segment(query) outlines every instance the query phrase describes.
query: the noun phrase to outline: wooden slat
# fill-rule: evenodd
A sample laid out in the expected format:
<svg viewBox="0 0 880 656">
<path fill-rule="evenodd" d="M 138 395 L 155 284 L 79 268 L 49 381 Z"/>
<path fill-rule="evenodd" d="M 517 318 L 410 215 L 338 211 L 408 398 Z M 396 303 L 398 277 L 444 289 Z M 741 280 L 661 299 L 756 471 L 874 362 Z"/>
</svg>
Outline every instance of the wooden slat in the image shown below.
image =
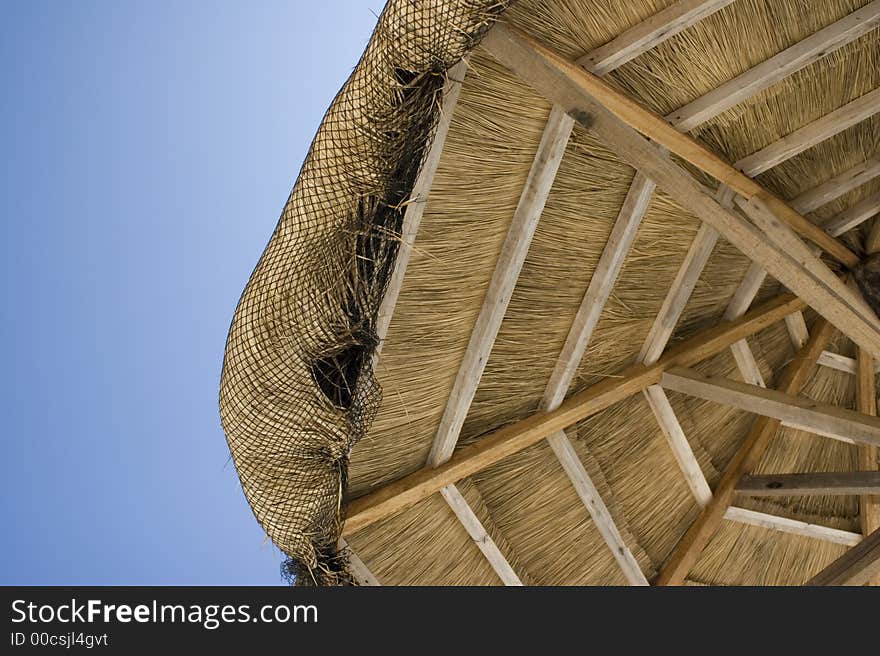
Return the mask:
<svg viewBox="0 0 880 656">
<path fill-rule="evenodd" d="M 723 519 L 774 530 L 781 532 L 817 539 L 847 546 L 853 546 L 859 544 L 862 540 L 862 536 L 857 533 L 809 523 L 738 507 L 731 506 L 725 511 Z"/>
<path fill-rule="evenodd" d="M 566 395 L 606 303 L 635 238 L 640 223 L 650 202 L 655 186 L 647 177 L 637 172 L 593 275 L 546 388 L 544 398 L 545 406 L 558 405 Z"/>
<path fill-rule="evenodd" d="M 870 582 L 872 578 L 880 574 L 880 528 L 865 538 L 862 542 L 852 548 L 807 582 L 807 586 L 859 586 Z"/>
<path fill-rule="evenodd" d="M 876 0 L 819 31 L 749 70 L 704 96 L 669 115 L 667 119 L 683 131 L 689 131 L 703 122 L 736 105 L 751 96 L 845 45 L 863 35 L 880 24 L 880 1 Z"/>
<path fill-rule="evenodd" d="M 572 126 L 573 119 L 554 106 L 544 133 L 501 251 L 480 312 L 477 319 L 428 457 L 428 465 L 436 466 L 446 461 L 453 451 L 499 330 L 555 176 L 563 157 Z"/>
<path fill-rule="evenodd" d="M 552 435 L 654 384 L 658 384 L 664 370 L 673 366 L 692 366 L 728 348 L 732 343 L 760 331 L 781 320 L 790 313 L 804 309 L 804 302 L 790 294 L 783 294 L 751 311 L 736 321 L 726 322 L 697 334 L 671 348 L 653 366 L 633 365 L 620 372 L 619 376 L 611 377 L 568 398 L 554 411 L 542 412 L 489 433 L 473 444 L 457 449 L 452 458 L 436 468 L 427 467 L 371 493 L 352 501 L 348 509 L 344 533 L 350 535 L 371 524 L 394 514 L 437 492 L 445 486 L 467 477 Z"/>
<path fill-rule="evenodd" d="M 657 419 L 662 431 L 685 478 L 687 484 L 700 507 L 704 507 L 711 501 L 712 493 L 710 488 L 663 389 L 656 385 L 651 385 L 644 391 L 644 395 L 653 413 Z"/>
<path fill-rule="evenodd" d="M 867 197 L 842 213 L 825 224 L 825 229 L 834 236 L 838 236 L 856 227 L 876 215 L 880 213 L 880 191 Z M 877 101 L 880 102 L 880 96 Z"/>
<path fill-rule="evenodd" d="M 749 176 L 755 176 L 831 137 L 866 119 L 880 111 L 880 89 L 876 89 L 856 99 L 815 121 L 797 130 L 751 155 L 736 162 L 734 166 Z"/>
<path fill-rule="evenodd" d="M 427 203 L 428 198 L 439 163 L 454 111 L 467 70 L 467 62 L 461 61 L 450 68 L 447 74 L 447 79 L 442 92 L 442 100 L 439 119 L 428 151 L 422 162 L 405 212 L 402 226 L 401 239 L 393 271 L 386 291 L 378 311 L 375 330 L 379 343 L 374 353 L 373 362 L 374 367 L 381 352 L 401 289 L 412 250 Z"/>
<path fill-rule="evenodd" d="M 523 586 L 522 582 L 476 515 L 454 484 L 450 484 L 441 489 L 440 493 L 476 545 L 480 550 L 504 584 L 508 586 Z"/>
<path fill-rule="evenodd" d="M 572 482 L 578 495 L 588 510 L 595 526 L 607 544 L 630 585 L 638 585 L 645 586 L 649 584 L 638 563 L 623 539 L 605 503 L 583 465 L 566 434 L 561 429 L 547 438 L 548 443 Z"/>
<path fill-rule="evenodd" d="M 660 572 L 655 585 L 681 585 L 723 520 L 733 500 L 735 486 L 743 475 L 749 473 L 760 459 L 780 426 L 779 420 L 761 416 L 757 418 L 745 439 L 728 465 L 714 491 L 712 500 L 701 512 L 675 547 Z M 778 380 L 777 390 L 787 394 L 797 394 L 809 378 L 819 356 L 833 337 L 834 331 L 830 323 L 820 318 L 814 325 L 810 340 L 785 369 Z"/>
<path fill-rule="evenodd" d="M 679 132 L 663 118 L 644 108 L 635 101 L 600 79 L 565 59 L 520 31 L 499 23 L 487 34 L 481 45 L 533 87 L 553 102 L 569 108 L 569 112 L 588 127 L 592 124 L 604 123 L 599 133 L 608 133 L 614 117 L 715 178 L 746 198 L 759 194 L 772 197 L 767 190 L 689 136 Z M 841 243 L 776 198 L 773 202 L 774 211 L 792 227 L 841 261 L 852 267 L 858 258 Z M 645 166 L 631 157 L 623 157 L 638 169 L 645 171 Z M 656 175 L 648 175 L 661 186 Z"/>
<path fill-rule="evenodd" d="M 880 175 L 880 156 L 870 159 L 849 169 L 818 186 L 801 194 L 790 202 L 791 207 L 800 213 L 809 213 L 827 204 L 864 184 L 869 182 Z"/>
<path fill-rule="evenodd" d="M 702 223 L 693 241 L 662 305 L 639 354 L 638 359 L 649 364 L 659 358 L 669 340 L 701 274 L 718 240 L 719 234 L 712 226 Z"/>
<path fill-rule="evenodd" d="M 660 383 L 664 388 L 776 419 L 791 427 L 825 436 L 871 445 L 880 445 L 880 419 L 851 410 L 756 386 L 725 378 L 705 376 L 694 370 L 678 367 L 665 371 Z"/>
<path fill-rule="evenodd" d="M 578 63 L 598 75 L 604 75 L 617 68 L 733 2 L 733 0 L 681 0 L 643 21 L 606 44 L 579 59 Z"/>
<path fill-rule="evenodd" d="M 873 471 L 825 472 L 787 474 L 745 475 L 736 486 L 737 494 L 748 496 L 789 496 L 877 494 L 880 490 L 880 472 Z"/>
</svg>

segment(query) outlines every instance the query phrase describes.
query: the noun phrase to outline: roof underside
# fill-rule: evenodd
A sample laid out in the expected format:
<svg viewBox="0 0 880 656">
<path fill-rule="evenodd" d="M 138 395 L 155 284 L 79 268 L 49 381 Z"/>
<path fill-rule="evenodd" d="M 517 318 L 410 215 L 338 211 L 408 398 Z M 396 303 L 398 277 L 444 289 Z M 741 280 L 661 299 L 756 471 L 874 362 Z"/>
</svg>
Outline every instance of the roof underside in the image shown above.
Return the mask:
<svg viewBox="0 0 880 656">
<path fill-rule="evenodd" d="M 425 466 L 551 110 L 551 104 L 479 47 L 467 57 L 467 71 L 376 370 L 385 398 L 371 429 L 351 453 L 350 497 L 360 496 Z M 576 123 L 458 439 L 461 445 L 536 411 L 636 171 Z M 457 483 L 457 487 L 521 581 L 538 584 L 625 584 L 627 580 L 549 445 L 543 441 Z M 863 0 L 737 0 L 608 74 L 605 79 L 660 115 L 667 115 L 868 3 Z M 576 424 L 566 432 L 645 577 L 654 577 L 700 509 L 644 396 L 638 394 Z M 875 29 L 700 125 L 691 134 L 731 163 L 746 157 L 880 87 L 880 31 Z M 575 392 L 617 374 L 636 360 L 701 223 L 659 189 L 655 194 L 568 391 Z M 383 584 L 501 584 L 501 580 L 441 495 L 437 494 L 346 538 L 356 554 Z M 713 584 L 801 584 L 848 549 L 844 545 L 726 520 L 690 572 L 689 581 Z M 521 0 L 504 14 L 504 20 L 522 29 L 573 61 L 672 4 L 661 0 Z M 755 180 L 784 199 L 791 199 L 880 154 L 880 117 L 877 113 L 759 174 Z M 755 419 L 752 413 L 668 391 L 669 400 L 709 486 L 713 488 Z M 722 238 L 714 248 L 670 340 L 675 343 L 719 322 L 751 261 Z M 756 472 L 849 471 L 859 469 L 856 446 L 785 427 L 773 439 Z M 739 507 L 859 534 L 858 496 L 737 498 Z M 797 351 L 781 321 L 748 340 L 768 388 Z M 855 408 L 855 375 L 819 366 L 801 395 L 847 408 Z M 880 191 L 878 177 L 805 215 L 821 224 Z M 695 367 L 700 372 L 742 380 L 729 349 Z M 855 252 L 862 252 L 870 220 L 840 237 Z M 855 358 L 855 345 L 838 333 L 827 350 Z M 785 291 L 777 281 L 767 277 L 756 303 Z M 817 316 L 805 311 L 808 327 Z"/>
</svg>

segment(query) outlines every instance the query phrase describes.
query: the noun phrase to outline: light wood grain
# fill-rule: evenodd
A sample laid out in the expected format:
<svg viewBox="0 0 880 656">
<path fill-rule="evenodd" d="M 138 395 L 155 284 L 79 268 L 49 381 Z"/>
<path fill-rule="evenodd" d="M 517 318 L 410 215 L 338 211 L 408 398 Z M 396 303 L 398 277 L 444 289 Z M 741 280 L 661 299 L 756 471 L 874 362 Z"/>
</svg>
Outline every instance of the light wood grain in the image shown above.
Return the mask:
<svg viewBox="0 0 880 656">
<path fill-rule="evenodd" d="M 734 0 L 680 0 L 630 29 L 606 44 L 579 59 L 578 63 L 598 75 L 604 75 L 656 46 L 722 8 L 732 3 Z"/>
<path fill-rule="evenodd" d="M 860 534 L 783 517 L 732 506 L 725 511 L 723 518 L 727 520 L 777 531 L 821 540 L 847 546 L 853 546 L 858 544 L 863 540 Z"/>
<path fill-rule="evenodd" d="M 869 445 L 880 445 L 880 419 L 848 409 L 814 401 L 776 390 L 767 389 L 726 378 L 707 376 L 693 370 L 677 367 L 664 372 L 661 383 L 664 388 L 706 400 L 738 408 L 753 413 L 776 419 L 791 427 L 822 435 Z"/>
<path fill-rule="evenodd" d="M 521 580 L 486 530 L 481 522 L 455 485 L 447 485 L 440 490 L 441 495 L 481 552 L 504 584 L 508 586 L 522 586 L 523 584 Z"/>
<path fill-rule="evenodd" d="M 839 215 L 835 217 L 825 224 L 825 228 L 832 236 L 838 236 L 860 225 L 869 219 L 880 213 L 880 191 L 865 198 Z M 880 96 L 877 101 L 880 102 Z"/>
<path fill-rule="evenodd" d="M 567 115 L 554 106 L 549 119 L 505 240 L 451 392 L 428 458 L 428 466 L 436 466 L 446 461 L 452 454 L 505 314 L 539 220 L 566 148 L 574 121 Z"/>
<path fill-rule="evenodd" d="M 594 132 L 608 134 L 610 119 L 615 119 L 638 131 L 747 198 L 760 194 L 771 197 L 767 190 L 689 136 L 679 132 L 663 118 L 644 108 L 635 101 L 600 79 L 560 56 L 521 31 L 499 24 L 486 36 L 481 45 L 532 87 L 556 104 L 567 107 L 569 112 L 587 126 L 603 124 L 603 128 Z M 840 242 L 777 199 L 774 203 L 774 211 L 783 220 L 839 260 L 853 266 L 857 257 Z M 646 166 L 635 158 L 624 156 L 625 160 L 647 174 Z M 652 172 L 649 176 L 660 186 L 660 181 Z"/>
<path fill-rule="evenodd" d="M 375 328 L 379 343 L 373 355 L 373 364 L 374 368 L 381 353 L 400 293 L 408 264 L 426 206 L 456 105 L 460 94 L 461 87 L 467 71 L 467 64 L 463 60 L 450 68 L 447 74 L 447 80 L 443 88 L 439 119 L 432 138 L 431 145 L 422 162 L 404 214 L 399 247 L 393 271 L 378 311 Z"/>
<path fill-rule="evenodd" d="M 748 176 L 755 176 L 831 137 L 866 119 L 880 111 L 880 89 L 876 89 L 850 102 L 838 109 L 795 131 L 751 155 L 736 162 L 734 166 Z"/>
<path fill-rule="evenodd" d="M 818 186 L 799 195 L 790 202 L 791 207 L 800 213 L 808 213 L 823 206 L 880 176 L 880 157 L 874 157 L 849 169 Z"/>
</svg>

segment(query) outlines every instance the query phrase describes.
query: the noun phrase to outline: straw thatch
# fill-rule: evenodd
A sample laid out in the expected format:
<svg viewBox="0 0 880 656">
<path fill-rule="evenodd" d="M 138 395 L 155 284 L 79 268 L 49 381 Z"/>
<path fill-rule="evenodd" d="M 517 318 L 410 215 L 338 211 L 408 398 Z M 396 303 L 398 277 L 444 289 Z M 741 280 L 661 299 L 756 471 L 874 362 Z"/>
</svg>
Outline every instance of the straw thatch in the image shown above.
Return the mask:
<svg viewBox="0 0 880 656">
<path fill-rule="evenodd" d="M 353 443 L 347 480 L 349 496 L 358 497 L 424 466 L 550 110 L 550 104 L 479 48 L 467 53 L 468 69 L 386 340 L 374 371 L 384 397 L 370 428 L 316 401 L 303 402 L 315 380 L 299 374 L 268 375 L 303 359 L 283 346 L 326 327 L 303 324 L 303 297 L 285 289 L 271 294 L 283 254 L 297 269 L 320 268 L 326 286 L 337 272 L 304 249 L 303 225 L 297 219 L 297 189 L 241 303 L 258 303 L 263 324 L 278 323 L 273 334 L 251 349 L 235 349 L 243 330 L 256 335 L 241 306 L 234 321 L 224 374 L 223 421 L 246 493 L 270 538 L 297 559 L 310 550 L 302 541 L 318 514 L 338 519 L 336 496 L 317 509 L 283 497 L 293 477 L 336 475 L 310 467 L 314 452 L 296 447 L 297 436 L 323 423 L 334 427 L 328 431 L 339 462 Z M 537 411 L 546 384 L 635 172 L 591 135 L 576 125 L 462 431 L 461 444 Z M 623 584 L 626 580 L 549 447 L 542 443 L 500 462 L 458 485 L 479 518 L 524 582 L 540 584 Z M 867 3 L 863 0 L 738 0 L 610 74 L 609 80 L 656 112 L 667 114 Z M 699 510 L 644 399 L 639 394 L 577 424 L 568 433 L 646 577 L 654 576 Z M 875 30 L 704 124 L 693 134 L 731 162 L 749 154 L 880 86 L 880 34 Z M 634 361 L 700 223 L 659 191 L 655 196 L 572 385 L 572 392 L 612 376 Z M 384 584 L 496 584 L 500 581 L 443 500 L 437 495 L 349 537 L 349 544 Z M 842 545 L 726 522 L 691 573 L 693 582 L 716 584 L 800 584 L 844 551 Z M 519 0 L 502 16 L 574 60 L 672 3 L 665 0 Z M 880 153 L 880 119 L 876 115 L 759 176 L 759 182 L 789 199 Z M 710 486 L 715 484 L 755 418 L 749 413 L 671 393 L 670 400 Z M 677 326 L 673 342 L 717 323 L 750 261 L 723 241 L 718 244 Z M 790 429 L 781 429 L 760 464 L 760 472 L 841 471 L 857 468 L 855 447 Z M 858 533 L 859 503 L 856 497 L 804 497 L 738 501 L 739 506 Z M 778 324 L 749 340 L 768 385 L 795 353 L 784 327 Z M 814 399 L 854 408 L 854 376 L 819 367 L 803 394 Z M 446 67 L 470 48 L 501 3 L 481 3 L 478 20 L 456 26 L 466 37 L 442 53 Z M 880 189 L 876 179 L 812 213 L 814 220 L 825 221 Z M 696 369 L 738 379 L 732 356 L 723 352 Z M 326 159 L 320 133 L 296 189 L 309 187 L 309 173 Z M 380 23 L 380 36 L 404 9 L 405 2 L 391 2 Z M 478 3 L 436 1 L 419 5 L 474 10 Z M 831 349 L 852 357 L 853 345 L 839 336 Z M 862 249 L 863 227 L 844 237 L 857 250 Z M 759 299 L 782 291 L 777 282 L 767 279 Z M 417 128 L 409 136 L 422 152 L 427 136 Z M 380 74 L 361 63 L 353 78 Z M 430 16 L 438 30 L 452 29 L 442 16 Z M 306 380 L 299 388 L 283 388 L 293 378 Z M 404 36 L 391 30 L 381 43 Z M 324 297 L 318 303 L 332 306 L 339 298 Z M 313 186 L 316 197 L 330 192 Z M 356 362 L 366 372 L 368 358 Z"/>
</svg>

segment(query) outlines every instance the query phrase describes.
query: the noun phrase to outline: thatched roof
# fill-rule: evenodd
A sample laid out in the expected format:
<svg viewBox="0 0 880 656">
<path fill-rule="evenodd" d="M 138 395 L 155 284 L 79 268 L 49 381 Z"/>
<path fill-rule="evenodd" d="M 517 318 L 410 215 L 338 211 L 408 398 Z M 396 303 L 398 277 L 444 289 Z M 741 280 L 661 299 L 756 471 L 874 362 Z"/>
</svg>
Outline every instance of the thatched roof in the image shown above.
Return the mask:
<svg viewBox="0 0 880 656">
<path fill-rule="evenodd" d="M 699 276 L 679 316 L 673 315 L 672 346 L 737 315 L 727 310 L 757 254 L 741 252 L 723 232 L 716 245 L 694 211 L 662 183 L 654 193 L 604 305 L 587 291 L 607 270 L 600 264 L 636 173 L 597 126 L 577 115 L 572 129 L 559 114 L 564 153 L 555 175 L 545 172 L 553 149 L 540 146 L 554 104 L 499 56 L 503 43 L 476 45 L 497 17 L 567 60 L 579 60 L 660 13 L 704 7 L 685 29 L 655 40 L 603 77 L 612 88 L 665 117 L 842 20 L 840 28 L 769 84 L 758 81 L 701 116 L 689 134 L 730 164 L 764 152 L 755 180 L 817 225 L 841 225 L 840 241 L 859 260 L 872 249 L 871 218 L 880 211 L 880 103 L 867 94 L 880 88 L 880 3 L 863 0 L 690 2 L 659 0 L 521 0 L 517 3 L 391 0 L 361 64 L 328 113 L 272 241 L 242 299 L 230 335 L 220 404 L 225 428 L 245 492 L 270 538 L 302 565 L 298 573 L 333 570 L 333 545 L 344 533 L 361 574 L 366 567 L 382 584 L 497 584 L 517 579 L 528 584 L 622 584 L 654 580 L 679 550 L 688 528 L 721 502 L 725 473 L 758 421 L 756 412 L 656 387 L 650 405 L 643 386 L 573 423 L 551 448 L 546 435 L 409 500 L 380 518 L 344 526 L 343 486 L 358 516 L 386 491 L 407 488 L 407 476 L 446 462 L 452 452 L 437 445 L 438 434 L 458 447 L 451 463 L 470 457 L 460 448 L 508 432 L 557 407 L 547 391 L 586 296 L 599 318 L 563 387 L 568 395 L 627 378 L 634 363 L 656 361 L 643 347 L 649 338 L 662 352 L 665 339 L 652 328 L 683 265 Z M 682 581 L 725 585 L 803 584 L 873 529 L 870 497 L 852 494 L 734 497 L 734 510 L 711 530 Z M 874 322 L 839 293 L 841 312 L 805 296 L 807 308 L 748 336 L 747 347 L 767 388 L 805 361 L 801 317 L 817 342 L 825 315 L 834 326 L 829 344 L 812 344 L 821 366 L 804 365 L 804 386 L 789 393 L 866 414 L 865 395 L 872 400 L 874 343 L 851 325 Z M 750 473 L 844 472 L 877 468 L 877 450 L 766 421 L 769 441 Z M 713 377 L 756 383 L 754 375 L 725 347 L 691 367 Z M 545 204 L 522 214 L 541 187 L 529 176 L 537 154 L 550 184 Z M 688 161 L 661 156 L 714 190 L 720 183 Z M 783 295 L 787 288 L 768 275 L 751 306 Z M 515 285 L 508 299 L 493 296 L 504 263 Z M 590 481 L 607 513 L 587 508 L 581 480 Z M 821 265 L 840 275 L 855 267 L 825 255 Z M 802 195 L 849 171 L 820 199 Z M 729 213 L 760 227 L 753 205 Z M 520 271 L 510 247 L 526 245 Z M 854 376 L 857 353 L 871 375 Z M 706 263 L 688 249 L 702 239 Z M 855 100 L 849 114 L 833 113 Z M 383 391 L 379 404 L 371 374 Z"/>
</svg>

